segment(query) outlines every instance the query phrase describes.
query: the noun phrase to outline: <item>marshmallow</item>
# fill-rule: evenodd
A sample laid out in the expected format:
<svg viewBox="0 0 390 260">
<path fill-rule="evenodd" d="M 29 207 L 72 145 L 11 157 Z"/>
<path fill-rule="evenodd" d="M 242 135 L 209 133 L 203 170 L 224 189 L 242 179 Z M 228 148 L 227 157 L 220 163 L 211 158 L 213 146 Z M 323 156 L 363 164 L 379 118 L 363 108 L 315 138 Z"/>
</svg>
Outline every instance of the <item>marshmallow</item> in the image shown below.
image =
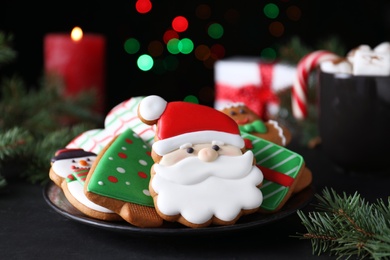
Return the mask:
<svg viewBox="0 0 390 260">
<path fill-rule="evenodd" d="M 327 73 L 344 74 L 352 74 L 352 64 L 346 59 L 341 59 L 339 60 L 325 61 L 320 64 L 320 67 L 322 71 Z"/>
<path fill-rule="evenodd" d="M 390 53 L 390 42 L 384 42 L 380 44 L 375 47 L 374 50 L 377 53 Z"/>
<path fill-rule="evenodd" d="M 353 70 L 353 75 L 361 75 L 370 76 L 368 75 L 377 76 L 386 76 L 390 75 L 390 52 L 379 52 L 363 50 L 357 50 L 354 55 Z"/>
</svg>

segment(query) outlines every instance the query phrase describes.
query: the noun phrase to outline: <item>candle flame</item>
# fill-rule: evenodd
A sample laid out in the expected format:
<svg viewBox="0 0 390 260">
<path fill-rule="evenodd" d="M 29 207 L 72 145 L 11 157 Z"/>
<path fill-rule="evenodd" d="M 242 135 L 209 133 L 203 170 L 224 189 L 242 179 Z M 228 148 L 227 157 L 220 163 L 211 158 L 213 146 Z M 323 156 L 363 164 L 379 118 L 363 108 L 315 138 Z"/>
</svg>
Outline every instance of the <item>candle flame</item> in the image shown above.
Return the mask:
<svg viewBox="0 0 390 260">
<path fill-rule="evenodd" d="M 76 26 L 77 27 L 74 27 L 71 33 L 71 36 L 72 40 L 77 41 L 81 40 L 83 36 L 83 32 L 81 28 Z"/>
</svg>

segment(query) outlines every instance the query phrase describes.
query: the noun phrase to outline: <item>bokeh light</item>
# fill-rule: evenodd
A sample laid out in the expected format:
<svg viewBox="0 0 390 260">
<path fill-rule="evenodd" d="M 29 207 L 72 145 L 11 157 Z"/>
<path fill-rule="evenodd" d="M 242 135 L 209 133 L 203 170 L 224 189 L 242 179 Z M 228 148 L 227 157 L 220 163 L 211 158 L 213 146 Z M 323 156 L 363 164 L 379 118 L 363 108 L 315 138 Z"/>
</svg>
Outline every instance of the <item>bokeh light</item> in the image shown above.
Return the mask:
<svg viewBox="0 0 390 260">
<path fill-rule="evenodd" d="M 270 47 L 266 48 L 261 51 L 261 57 L 266 59 L 269 60 L 275 60 L 277 56 L 277 53 L 275 49 Z"/>
<path fill-rule="evenodd" d="M 140 70 L 146 71 L 150 70 L 153 66 L 154 62 L 152 57 L 150 55 L 144 54 L 140 56 L 139 57 L 137 60 L 137 65 Z"/>
<path fill-rule="evenodd" d="M 194 45 L 191 39 L 188 38 L 184 38 L 179 41 L 178 46 L 179 51 L 184 54 L 188 54 L 192 52 L 194 48 Z"/>
<path fill-rule="evenodd" d="M 199 101 L 197 97 L 193 95 L 189 95 L 185 97 L 183 101 L 192 103 L 199 104 Z"/>
<path fill-rule="evenodd" d="M 174 38 L 170 40 L 169 40 L 167 44 L 167 48 L 168 52 L 172 54 L 176 54 L 180 53 L 179 45 L 180 41 L 179 39 Z"/>
<path fill-rule="evenodd" d="M 219 44 L 214 44 L 210 49 L 212 58 L 217 59 L 215 60 L 222 59 L 225 55 L 225 47 L 223 45 Z"/>
<path fill-rule="evenodd" d="M 281 22 L 276 21 L 272 22 L 269 26 L 269 30 L 270 32 L 273 36 L 278 37 L 282 36 L 284 32 L 284 26 Z"/>
<path fill-rule="evenodd" d="M 179 32 L 183 32 L 187 30 L 188 28 L 188 20 L 183 16 L 176 16 L 172 21 L 172 27 L 175 31 Z"/>
<path fill-rule="evenodd" d="M 150 0 L 137 0 L 137 3 L 136 1 L 135 7 L 137 11 L 138 12 L 142 14 L 148 13 L 152 8 L 152 2 L 151 4 Z"/>
<path fill-rule="evenodd" d="M 157 40 L 153 40 L 155 41 L 150 42 L 148 46 L 148 52 L 151 56 L 156 57 L 157 57 L 163 54 L 164 48 L 163 44 L 159 41 Z"/>
<path fill-rule="evenodd" d="M 277 17 L 278 17 L 279 13 L 279 9 L 277 5 L 272 3 L 271 3 L 264 5 L 263 11 L 266 17 L 273 19 Z"/>
<path fill-rule="evenodd" d="M 165 31 L 165 32 L 163 36 L 163 40 L 166 45 L 169 41 L 170 40 L 174 38 L 178 39 L 179 37 L 178 33 L 174 30 L 169 30 Z"/>
<path fill-rule="evenodd" d="M 195 56 L 198 60 L 203 61 L 207 60 L 210 56 L 211 55 L 210 48 L 207 46 L 203 44 L 201 44 L 197 46 L 195 50 Z"/>
<path fill-rule="evenodd" d="M 125 41 L 124 46 L 124 50 L 129 54 L 134 54 L 138 52 L 140 48 L 140 44 L 138 40 L 134 38 L 129 38 Z"/>
<path fill-rule="evenodd" d="M 217 23 L 213 23 L 209 25 L 207 31 L 209 36 L 214 39 L 218 39 L 222 37 L 223 36 L 224 30 L 221 24 Z"/>
<path fill-rule="evenodd" d="M 298 21 L 301 17 L 302 13 L 301 14 L 301 9 L 299 7 L 295 6 L 289 6 L 286 11 L 287 16 L 290 20 L 294 21 Z"/>
<path fill-rule="evenodd" d="M 211 10 L 209 5 L 205 4 L 201 4 L 197 6 L 195 13 L 198 18 L 202 19 L 206 19 L 210 18 L 211 14 Z"/>
</svg>

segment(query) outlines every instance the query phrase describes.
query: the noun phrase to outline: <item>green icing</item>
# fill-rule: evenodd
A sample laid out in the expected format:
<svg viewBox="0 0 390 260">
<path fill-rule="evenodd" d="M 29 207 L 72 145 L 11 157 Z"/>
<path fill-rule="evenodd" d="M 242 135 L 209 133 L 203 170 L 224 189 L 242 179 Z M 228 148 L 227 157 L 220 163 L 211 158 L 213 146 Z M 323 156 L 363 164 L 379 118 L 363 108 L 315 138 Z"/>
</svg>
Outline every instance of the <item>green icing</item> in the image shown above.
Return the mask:
<svg viewBox="0 0 390 260">
<path fill-rule="evenodd" d="M 259 120 L 256 120 L 252 122 L 247 124 L 241 125 L 239 125 L 239 127 L 240 131 L 248 133 L 252 132 L 259 133 L 265 133 L 267 132 L 267 128 L 263 121 Z"/>
<path fill-rule="evenodd" d="M 251 149 L 256 159 L 257 164 L 267 168 L 272 169 L 278 172 L 286 174 L 293 178 L 296 178 L 304 162 L 302 156 L 286 148 L 271 142 L 244 132 L 240 132 L 244 139 L 248 139 L 252 141 L 253 148 Z M 264 179 L 263 184 L 260 188 L 263 194 L 263 201 L 260 207 L 267 210 L 275 210 L 283 200 L 287 193 L 289 188 Z"/>
<path fill-rule="evenodd" d="M 150 169 L 154 162 L 150 155 L 151 150 L 150 146 L 146 143 L 135 133 L 130 128 L 119 135 L 102 156 L 94 171 L 88 184 L 87 190 L 94 193 L 112 198 L 146 206 L 154 207 L 153 200 L 149 193 Z"/>
</svg>

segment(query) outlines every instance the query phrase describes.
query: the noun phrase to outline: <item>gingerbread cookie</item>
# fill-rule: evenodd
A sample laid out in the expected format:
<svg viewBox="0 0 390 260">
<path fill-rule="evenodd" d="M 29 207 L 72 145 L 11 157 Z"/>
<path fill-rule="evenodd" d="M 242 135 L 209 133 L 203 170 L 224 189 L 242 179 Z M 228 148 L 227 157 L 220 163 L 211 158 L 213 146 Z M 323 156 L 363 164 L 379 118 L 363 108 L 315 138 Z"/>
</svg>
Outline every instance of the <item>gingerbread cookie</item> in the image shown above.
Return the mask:
<svg viewBox="0 0 390 260">
<path fill-rule="evenodd" d="M 277 121 L 273 120 L 268 120 L 264 122 L 258 115 L 251 110 L 243 103 L 233 103 L 220 110 L 224 113 L 234 119 L 239 126 L 240 131 L 254 135 L 282 146 L 286 146 L 290 143 L 292 136 L 289 130 L 284 126 L 280 125 Z"/>
<path fill-rule="evenodd" d="M 72 205 L 86 215 L 98 219 L 112 221 L 121 220 L 122 218 L 112 211 L 99 205 L 94 203 L 87 198 L 84 193 L 84 187 L 85 179 L 90 169 L 96 158 L 96 154 L 79 149 L 59 149 L 51 161 L 51 166 L 49 176 L 52 181 L 63 190 L 65 196 Z"/>
<path fill-rule="evenodd" d="M 155 141 L 152 147 L 152 157 L 155 163 L 151 169 L 151 179 L 149 187 L 158 214 L 164 219 L 171 222 L 178 222 L 186 226 L 193 228 L 205 227 L 211 225 L 234 225 L 241 216 L 257 212 L 263 200 L 263 195 L 259 187 L 264 179 L 261 171 L 255 164 L 255 159 L 252 151 L 246 151 L 244 141 L 240 134 L 238 126 L 232 118 L 213 108 L 197 104 L 185 102 L 166 102 L 162 97 L 152 95 L 143 99 L 139 105 L 138 114 L 143 122 L 150 125 L 157 124 Z"/>
<path fill-rule="evenodd" d="M 284 147 L 269 141 L 247 133 L 241 132 L 243 138 L 250 141 L 247 144 L 247 148 L 252 150 L 255 156 L 257 165 L 262 171 L 264 175 L 264 180 L 263 184 L 260 188 L 263 194 L 263 202 L 260 207 L 260 211 L 269 213 L 279 211 L 293 194 L 299 192 L 310 185 L 312 181 L 312 175 L 310 170 L 306 167 L 302 156 Z"/>
<path fill-rule="evenodd" d="M 88 199 L 115 212 L 132 225 L 140 227 L 157 227 L 162 225 L 163 221 L 156 212 L 154 208 L 154 204 L 148 188 L 150 179 L 150 169 L 153 163 L 150 153 L 150 146 L 143 140 L 131 129 L 126 129 L 124 132 L 113 138 L 99 154 L 87 176 L 84 187 L 84 191 Z"/>
</svg>

